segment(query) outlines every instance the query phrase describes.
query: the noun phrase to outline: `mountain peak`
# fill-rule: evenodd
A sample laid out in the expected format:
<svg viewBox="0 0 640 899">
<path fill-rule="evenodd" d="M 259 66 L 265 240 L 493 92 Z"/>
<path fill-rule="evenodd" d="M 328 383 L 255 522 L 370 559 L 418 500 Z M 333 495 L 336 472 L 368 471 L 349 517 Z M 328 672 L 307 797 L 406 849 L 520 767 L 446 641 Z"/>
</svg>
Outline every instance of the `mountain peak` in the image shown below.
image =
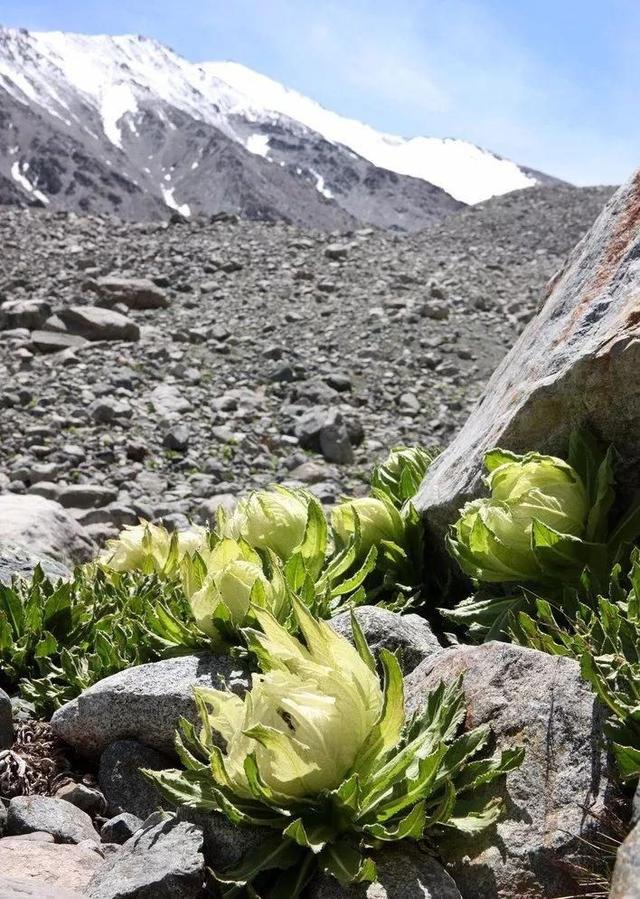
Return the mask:
<svg viewBox="0 0 640 899">
<path fill-rule="evenodd" d="M 75 158 L 96 158 L 89 168 L 100 170 L 99 183 L 110 182 L 109 194 L 117 195 L 114 182 L 123 177 L 130 197 L 139 192 L 156 197 L 160 208 L 168 206 L 184 214 L 211 209 L 215 201 L 243 214 L 272 215 L 274 203 L 280 210 L 276 216 L 321 226 L 346 224 L 359 220 L 382 226 L 415 229 L 460 202 L 474 203 L 508 191 L 528 187 L 545 178 L 463 140 L 389 135 L 335 112 L 237 61 L 191 63 L 158 41 L 138 35 L 88 35 L 0 28 L 0 127 L 4 127 L 4 151 L 0 143 L 0 174 L 14 179 L 19 188 L 56 205 L 62 204 L 62 182 L 73 209 L 80 191 L 76 174 L 68 184 L 60 171 L 54 178 L 50 172 L 65 165 L 61 159 L 54 161 L 55 147 Z M 283 190 L 312 211 L 282 209 L 288 202 L 274 199 Z M 41 130 L 35 141 L 38 153 L 47 152 L 46 163 L 34 156 L 34 128 Z M 216 192 L 203 178 L 206 174 L 220 186 Z M 220 169 L 222 157 L 234 168 L 225 172 Z M 129 200 L 114 204 L 123 215 Z M 84 202 L 95 209 L 88 190 Z M 143 206 L 155 209 L 148 195 Z M 249 197 L 245 196 L 246 178 L 250 182 Z M 81 172 L 79 182 L 90 176 Z"/>
</svg>

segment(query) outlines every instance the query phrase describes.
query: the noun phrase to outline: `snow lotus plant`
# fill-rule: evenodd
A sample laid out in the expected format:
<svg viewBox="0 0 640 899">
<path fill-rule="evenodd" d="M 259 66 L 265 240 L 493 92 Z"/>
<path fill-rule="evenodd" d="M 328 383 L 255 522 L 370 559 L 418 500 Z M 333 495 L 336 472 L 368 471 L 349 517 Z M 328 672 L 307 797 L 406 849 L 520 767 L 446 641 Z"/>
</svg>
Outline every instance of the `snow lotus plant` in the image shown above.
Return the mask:
<svg viewBox="0 0 640 899">
<path fill-rule="evenodd" d="M 400 447 L 394 448 L 383 462 L 375 467 L 372 475 L 371 482 L 372 487 L 383 492 L 400 508 L 404 503 L 413 499 L 421 484 L 431 463 L 435 457 L 435 452 L 430 452 L 418 446 L 412 447 Z"/>
<path fill-rule="evenodd" d="M 489 727 L 479 727 L 458 736 L 465 714 L 460 682 L 432 691 L 422 713 L 405 720 L 402 674 L 394 654 L 381 650 L 384 683 L 356 620 L 352 620 L 355 648 L 325 622 L 314 619 L 302 603 L 293 600 L 301 638 L 296 640 L 265 608 L 252 611 L 262 630 L 247 631 L 248 644 L 257 657 L 262 673 L 253 675 L 251 690 L 242 698 L 222 690 L 197 689 L 196 696 L 201 718 L 201 732 L 183 719 L 176 747 L 186 769 L 144 773 L 172 803 L 225 815 L 233 824 L 266 828 L 265 840 L 233 869 L 216 873 L 226 896 L 236 895 L 245 886 L 251 896 L 291 899 L 297 898 L 317 869 L 333 875 L 343 884 L 376 879 L 375 850 L 388 841 L 420 838 L 428 831 L 451 828 L 472 834 L 492 824 L 501 814 L 500 799 L 482 797 L 478 789 L 520 764 L 524 753 L 518 748 L 470 762 L 488 742 Z"/>
<path fill-rule="evenodd" d="M 169 532 L 166 528 L 146 521 L 140 521 L 139 525 L 125 527 L 117 538 L 108 540 L 105 549 L 97 559 L 98 564 L 105 568 L 119 572 L 138 570 L 147 573 L 169 574 L 175 572 L 181 560 L 186 556 L 204 549 L 207 543 L 207 533 L 204 528 L 193 527 L 186 530 Z"/>
<path fill-rule="evenodd" d="M 269 609 L 278 620 L 285 620 L 290 612 L 290 593 L 280 561 L 272 551 L 263 551 L 262 556 L 243 539 L 219 538 L 211 537 L 212 546 L 209 550 L 184 558 L 182 565 L 183 584 L 196 623 L 201 631 L 212 637 L 217 645 L 238 643 L 238 628 L 253 622 L 250 609 L 257 606 Z"/>
<path fill-rule="evenodd" d="M 583 678 L 589 682 L 609 717 L 604 731 L 612 742 L 611 747 L 621 779 L 636 781 L 640 776 L 640 716 L 638 712 L 638 699 L 640 695 L 640 551 L 636 547 L 631 554 L 627 577 L 622 577 L 623 567 L 619 564 L 614 565 L 606 595 L 596 595 L 590 603 L 566 594 L 560 604 L 538 598 L 530 612 L 521 611 L 514 617 L 511 636 L 514 642 L 555 655 L 569 656 L 579 660 Z"/>
<path fill-rule="evenodd" d="M 240 501 L 225 526 L 226 535 L 235 539 L 242 538 L 254 548 L 274 551 L 283 561 L 296 553 L 303 541 L 308 520 L 309 506 L 313 499 L 311 495 L 301 490 L 295 491 L 277 486 L 269 490 L 256 491 Z"/>
<path fill-rule="evenodd" d="M 373 488 L 369 496 L 347 500 L 336 506 L 332 513 L 331 522 L 335 543 L 340 551 L 351 552 L 357 561 L 364 561 L 371 570 L 365 584 L 367 601 L 381 602 L 390 607 L 400 608 L 415 597 L 421 584 L 424 552 L 422 522 L 410 501 L 404 502 L 399 509 L 391 497 L 381 489 Z"/>
<path fill-rule="evenodd" d="M 509 616 L 533 607 L 536 592 L 543 590 L 547 596 L 560 595 L 566 585 L 581 590 L 586 578 L 590 584 L 604 590 L 608 584 L 610 570 L 624 548 L 640 531 L 640 506 L 633 507 L 616 527 L 611 528 L 610 515 L 615 500 L 614 481 L 614 453 L 611 446 L 605 453 L 587 433 L 575 431 L 570 440 L 568 461 L 536 453 L 520 455 L 498 449 L 491 450 L 484 458 L 490 497 L 473 501 L 464 506 L 448 537 L 448 549 L 463 571 L 477 583 L 480 591 L 453 610 L 442 610 L 446 617 L 470 626 L 477 636 L 492 640 L 507 633 Z"/>
<path fill-rule="evenodd" d="M 524 582 L 546 580 L 548 565 L 573 567 L 578 559 L 572 551 L 573 545 L 579 546 L 587 525 L 588 503 L 586 490 L 578 473 L 561 459 L 536 453 L 520 456 L 497 449 L 486 454 L 484 462 L 488 475 L 486 482 L 491 494 L 490 498 L 476 500 L 465 505 L 448 539 L 449 549 L 464 571 L 477 580 L 488 582 Z M 562 546 L 554 555 L 553 548 Z"/>
</svg>

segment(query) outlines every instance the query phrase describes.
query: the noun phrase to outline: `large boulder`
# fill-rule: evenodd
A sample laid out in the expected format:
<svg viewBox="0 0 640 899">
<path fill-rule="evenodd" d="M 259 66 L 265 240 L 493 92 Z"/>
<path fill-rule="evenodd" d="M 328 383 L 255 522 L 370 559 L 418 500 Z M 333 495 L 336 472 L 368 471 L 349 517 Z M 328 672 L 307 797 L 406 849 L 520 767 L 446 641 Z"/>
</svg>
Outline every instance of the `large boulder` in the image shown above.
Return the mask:
<svg viewBox="0 0 640 899">
<path fill-rule="evenodd" d="M 165 308 L 170 305 L 170 300 L 166 293 L 149 279 L 141 278 L 128 278 L 112 276 L 98 278 L 88 282 L 86 286 L 97 294 L 96 305 L 109 308 L 118 304 L 123 304 L 131 309 L 138 310 Z"/>
<path fill-rule="evenodd" d="M 86 895 L 85 889 L 93 874 L 103 863 L 103 859 L 87 845 L 69 845 L 27 840 L 20 837 L 8 837 L 0 840 L 0 896 L 4 899 L 60 899 L 79 899 Z"/>
<path fill-rule="evenodd" d="M 374 606 L 363 606 L 356 609 L 354 613 L 373 654 L 377 658 L 381 649 L 397 652 L 403 672 L 407 674 L 415 668 L 426 658 L 443 650 L 426 620 L 415 614 L 402 615 Z M 347 611 L 336 616 L 329 623 L 335 632 L 352 641 L 351 613 Z"/>
<path fill-rule="evenodd" d="M 58 313 L 58 317 L 63 323 L 67 332 L 90 341 L 111 341 L 115 340 L 136 341 L 140 338 L 140 330 L 137 324 L 126 316 L 114 310 L 90 306 L 73 306 L 63 309 Z"/>
<path fill-rule="evenodd" d="M 586 425 L 615 445 L 625 461 L 624 476 L 628 488 L 640 487 L 640 442 L 637 435 L 640 416 L 640 388 L 637 374 L 640 363 L 640 269 L 637 260 L 640 249 L 640 170 L 613 198 L 548 287 L 544 305 L 491 378 L 482 399 L 452 443 L 432 464 L 415 502 L 439 536 L 454 519 L 464 502 L 480 493 L 483 454 L 495 445 L 517 452 L 532 450 L 561 454 L 566 450 L 568 434 L 575 426 Z"/>
<path fill-rule="evenodd" d="M 497 747 L 523 746 L 526 754 L 522 766 L 492 788 L 505 800 L 506 813 L 496 826 L 473 838 L 468 835 L 451 836 L 438 847 L 464 899 L 495 899 L 516 896 L 520 899 L 546 899 L 551 896 L 572 895 L 577 891 L 565 864 L 584 854 L 584 843 L 597 830 L 599 818 L 617 794 L 609 773 L 602 732 L 604 711 L 582 677 L 577 661 L 503 643 L 493 642 L 478 646 L 458 646 L 429 658 L 406 678 L 405 687 L 408 713 L 423 708 L 428 691 L 463 674 L 467 711 L 466 727 L 490 723 Z"/>
<path fill-rule="evenodd" d="M 640 899 L 640 825 L 636 825 L 619 848 L 617 853 L 611 886 L 610 899 Z"/>
<path fill-rule="evenodd" d="M 46 575 L 54 580 L 69 577 L 71 573 L 69 568 L 63 564 L 45 556 L 39 556 L 24 547 L 2 541 L 0 545 L 0 583 L 9 585 L 13 577 L 17 576 L 27 579 L 31 577 L 36 566 L 40 565 Z"/>
<path fill-rule="evenodd" d="M 57 502 L 35 495 L 9 494 L 0 495 L 0 542 L 6 542 L 26 547 L 31 553 L 49 557 L 60 562 L 72 565 L 86 561 L 92 557 L 94 548 L 92 542 L 72 516 Z"/>
<path fill-rule="evenodd" d="M 217 657 L 203 654 L 179 657 L 133 667 L 117 673 L 98 682 L 55 712 L 51 722 L 54 733 L 78 751 L 87 755 L 98 755 L 111 743 L 118 740 L 136 740 L 162 752 L 173 753 L 176 728 L 180 717 L 196 722 L 198 718 L 192 688 L 199 686 L 220 688 L 225 685 L 242 695 L 248 687 L 247 673 L 240 668 L 238 662 L 227 657 Z"/>
<path fill-rule="evenodd" d="M 85 812 L 63 799 L 35 795 L 33 796 L 19 796 L 12 799 L 9 805 L 7 824 L 8 834 L 13 835 L 36 833 L 47 833 L 52 835 L 57 843 L 80 843 L 86 840 L 99 841 L 99 837 L 93 826 L 91 819 Z"/>
<path fill-rule="evenodd" d="M 158 823 L 148 824 L 129 839 L 119 852 L 110 857 L 96 873 L 87 887 L 87 896 L 91 899 L 168 899 L 197 899 L 202 896 L 205 877 L 202 849 L 203 839 L 201 830 L 190 824 L 169 819 Z"/>
</svg>

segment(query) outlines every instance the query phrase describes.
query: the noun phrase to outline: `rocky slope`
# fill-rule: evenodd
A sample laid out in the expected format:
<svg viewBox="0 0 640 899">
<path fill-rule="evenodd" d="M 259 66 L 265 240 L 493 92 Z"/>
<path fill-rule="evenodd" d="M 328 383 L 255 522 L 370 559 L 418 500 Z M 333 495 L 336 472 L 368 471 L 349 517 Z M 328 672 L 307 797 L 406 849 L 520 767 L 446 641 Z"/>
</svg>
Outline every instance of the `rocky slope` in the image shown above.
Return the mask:
<svg viewBox="0 0 640 899">
<path fill-rule="evenodd" d="M 213 224 L 136 224 L 36 210 L 6 210 L 1 213 L 0 310 L 0 488 L 58 499 L 98 538 L 141 515 L 175 521 L 188 514 L 202 518 L 241 491 L 277 480 L 302 482 L 329 503 L 344 490 L 359 490 L 371 462 L 387 448 L 402 442 L 446 445 L 480 395 L 483 385 L 534 310 L 544 285 L 610 196 L 610 189 L 549 186 L 513 193 L 455 214 L 424 234 L 401 238 L 363 229 L 330 235 L 226 218 Z"/>
<path fill-rule="evenodd" d="M 114 213 L 129 220 L 153 220 L 177 213 L 187 217 L 232 212 L 253 220 L 278 221 L 319 229 L 346 228 L 361 223 L 408 231 L 419 230 L 466 204 L 555 179 L 502 158 L 462 140 L 418 137 L 407 140 L 343 117 L 249 69 L 234 63 L 191 63 L 158 42 L 141 37 L 42 33 L 0 27 L 0 201 L 18 205 L 39 204 L 49 209 L 95 214 Z M 14 184 L 9 194 L 3 179 Z"/>
</svg>

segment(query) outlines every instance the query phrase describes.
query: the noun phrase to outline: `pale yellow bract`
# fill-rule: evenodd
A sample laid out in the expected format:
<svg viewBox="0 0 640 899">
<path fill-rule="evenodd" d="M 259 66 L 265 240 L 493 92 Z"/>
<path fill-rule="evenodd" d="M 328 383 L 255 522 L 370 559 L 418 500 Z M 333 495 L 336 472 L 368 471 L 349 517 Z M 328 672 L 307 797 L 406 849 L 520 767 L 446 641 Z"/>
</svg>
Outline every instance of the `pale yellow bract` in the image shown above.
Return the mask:
<svg viewBox="0 0 640 899">
<path fill-rule="evenodd" d="M 231 788 L 240 796 L 251 797 L 244 766 L 247 756 L 254 754 L 261 780 L 283 801 L 312 796 L 337 787 L 344 779 L 382 712 L 383 696 L 379 678 L 348 641 L 336 634 L 326 622 L 316 620 L 296 601 L 296 612 L 306 645 L 289 634 L 268 611 L 257 609 L 253 611 L 264 633 L 250 632 L 262 650 L 261 657 L 266 673 L 252 675 L 252 688 L 243 699 L 229 692 L 216 690 L 197 690 L 209 710 L 209 723 L 227 742 L 224 766 Z"/>
</svg>

